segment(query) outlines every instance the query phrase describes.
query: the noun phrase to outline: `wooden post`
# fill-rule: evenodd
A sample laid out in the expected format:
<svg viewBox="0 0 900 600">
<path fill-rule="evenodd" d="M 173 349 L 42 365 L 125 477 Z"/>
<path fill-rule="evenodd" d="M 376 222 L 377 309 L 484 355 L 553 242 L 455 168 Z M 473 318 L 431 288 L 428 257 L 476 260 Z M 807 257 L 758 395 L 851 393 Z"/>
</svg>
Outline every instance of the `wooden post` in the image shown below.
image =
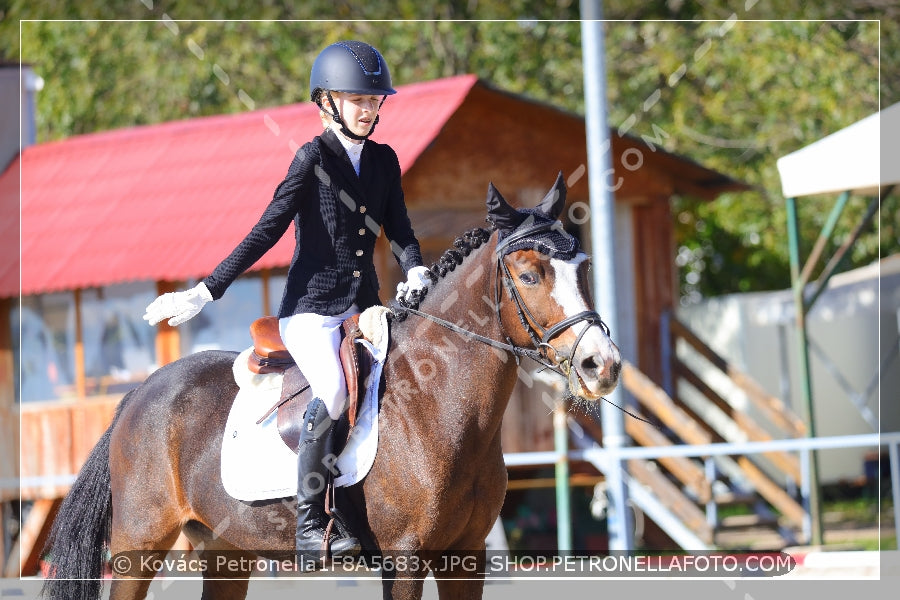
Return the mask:
<svg viewBox="0 0 900 600">
<path fill-rule="evenodd" d="M 0 517 L 2 521 L 0 527 L 0 572 L 7 570 L 8 566 L 4 559 L 9 554 L 11 563 L 16 556 L 6 544 L 12 540 L 6 528 L 10 514 L 8 507 L 8 501 L 19 499 L 19 491 L 16 485 L 19 475 L 19 421 L 16 408 L 14 379 L 15 375 L 12 346 L 11 315 L 15 299 L 3 297 L 0 301 L 0 441 L 0 480 L 5 484 L 0 490 Z"/>
<path fill-rule="evenodd" d="M 19 475 L 19 422 L 15 396 L 15 371 L 12 346 L 11 315 L 15 299 L 3 297 L 0 301 L 0 480 L 9 481 L 17 479 Z M 1 489 L 0 494 L 0 501 L 18 499 L 18 490 Z"/>
<path fill-rule="evenodd" d="M 82 401 L 86 396 L 86 373 L 83 337 L 81 289 L 74 289 L 74 312 L 75 334 L 74 359 L 76 397 Z"/>
<path fill-rule="evenodd" d="M 180 334 L 177 327 L 170 327 L 165 319 L 157 325 L 156 348 L 156 356 L 158 365 L 162 366 L 175 361 L 180 357 Z M 176 291 L 179 285 L 179 282 L 173 282 L 157 281 L 157 294 L 161 295 L 165 293 Z"/>
<path fill-rule="evenodd" d="M 267 268 L 261 270 L 260 277 L 262 288 L 262 306 L 263 310 L 262 314 L 267 316 L 273 314 L 271 306 L 271 301 L 269 287 L 271 270 Z"/>
<path fill-rule="evenodd" d="M 24 577 L 36 575 L 39 569 L 42 550 L 50 531 L 55 516 L 62 501 L 61 499 L 40 499 L 35 501 L 29 514 L 22 527 L 18 542 L 20 561 L 10 560 L 5 573 L 5 577 Z M 12 569 L 14 564 L 18 570 Z"/>
</svg>

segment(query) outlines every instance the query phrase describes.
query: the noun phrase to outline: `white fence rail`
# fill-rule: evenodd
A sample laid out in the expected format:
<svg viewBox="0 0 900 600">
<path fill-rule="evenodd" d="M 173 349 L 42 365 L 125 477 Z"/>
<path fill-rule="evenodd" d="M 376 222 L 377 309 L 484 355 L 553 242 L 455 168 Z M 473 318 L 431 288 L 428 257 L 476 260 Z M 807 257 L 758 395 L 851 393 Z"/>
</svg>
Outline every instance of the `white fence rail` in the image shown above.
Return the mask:
<svg viewBox="0 0 900 600">
<path fill-rule="evenodd" d="M 690 457 L 707 459 L 719 455 L 747 455 L 778 451 L 798 451 L 801 465 L 801 487 L 800 492 L 806 512 L 803 528 L 806 539 L 810 539 L 811 521 L 809 509 L 810 467 L 811 452 L 815 450 L 887 446 L 889 451 L 895 535 L 900 527 L 900 449 L 900 432 L 790 439 L 759 442 L 725 443 L 655 447 L 636 446 L 606 449 L 601 447 L 569 451 L 566 456 L 570 460 L 580 460 L 604 464 L 608 468 L 621 467 L 621 461 L 632 459 L 657 459 L 663 457 Z M 504 454 L 506 466 L 533 466 L 553 464 L 562 457 L 560 453 L 549 451 Z M 900 550 L 900 536 L 897 536 L 897 545 Z"/>
</svg>

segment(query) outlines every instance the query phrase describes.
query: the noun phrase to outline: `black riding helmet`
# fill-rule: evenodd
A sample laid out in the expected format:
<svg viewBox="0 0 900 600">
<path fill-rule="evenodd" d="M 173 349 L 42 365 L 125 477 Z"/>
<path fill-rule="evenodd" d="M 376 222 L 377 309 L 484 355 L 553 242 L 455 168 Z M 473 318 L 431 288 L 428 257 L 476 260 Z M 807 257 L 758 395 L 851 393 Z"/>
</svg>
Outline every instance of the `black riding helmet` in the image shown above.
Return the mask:
<svg viewBox="0 0 900 600">
<path fill-rule="evenodd" d="M 341 127 L 341 131 L 350 138 L 359 140 L 369 138 L 378 122 L 377 116 L 366 136 L 360 136 L 351 132 L 343 122 L 331 95 L 332 91 L 370 95 L 382 95 L 382 104 L 387 95 L 395 94 L 388 68 L 382 56 L 374 47 L 359 41 L 342 41 L 333 44 L 322 50 L 315 60 L 311 70 L 310 81 L 310 97 L 323 111 L 328 112 Z M 327 108 L 322 105 L 322 94 L 323 90 L 331 107 Z"/>
</svg>

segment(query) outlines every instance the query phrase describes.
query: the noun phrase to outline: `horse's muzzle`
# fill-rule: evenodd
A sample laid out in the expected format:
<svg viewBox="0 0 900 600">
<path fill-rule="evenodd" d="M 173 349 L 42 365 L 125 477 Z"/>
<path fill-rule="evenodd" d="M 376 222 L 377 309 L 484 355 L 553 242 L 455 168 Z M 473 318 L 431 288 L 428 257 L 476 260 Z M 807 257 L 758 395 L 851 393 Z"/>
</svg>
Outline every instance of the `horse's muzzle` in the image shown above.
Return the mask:
<svg viewBox="0 0 900 600">
<path fill-rule="evenodd" d="M 571 391 L 577 395 L 589 400 L 596 400 L 613 391 L 617 386 L 622 367 L 620 351 L 612 342 L 608 342 L 608 346 L 600 350 L 576 349 L 569 375 L 569 383 Z"/>
</svg>

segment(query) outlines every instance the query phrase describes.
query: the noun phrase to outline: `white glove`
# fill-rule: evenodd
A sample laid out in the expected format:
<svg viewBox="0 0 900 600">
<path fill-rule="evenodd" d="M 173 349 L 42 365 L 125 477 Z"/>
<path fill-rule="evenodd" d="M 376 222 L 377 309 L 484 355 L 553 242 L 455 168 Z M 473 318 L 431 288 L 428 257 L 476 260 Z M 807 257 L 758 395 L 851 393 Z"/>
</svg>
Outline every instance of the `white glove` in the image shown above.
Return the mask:
<svg viewBox="0 0 900 600">
<path fill-rule="evenodd" d="M 143 317 L 151 325 L 155 325 L 165 319 L 169 319 L 168 324 L 173 327 L 181 324 L 198 314 L 206 303 L 213 300 L 212 296 L 205 284 L 202 282 L 193 288 L 186 291 L 165 293 L 149 304 Z"/>
<path fill-rule="evenodd" d="M 409 270 L 407 274 L 408 280 L 398 284 L 396 297 L 397 301 L 409 303 L 411 301 L 413 292 L 421 291 L 427 288 L 431 280 L 428 275 L 428 268 L 423 266 L 418 266 Z"/>
</svg>

